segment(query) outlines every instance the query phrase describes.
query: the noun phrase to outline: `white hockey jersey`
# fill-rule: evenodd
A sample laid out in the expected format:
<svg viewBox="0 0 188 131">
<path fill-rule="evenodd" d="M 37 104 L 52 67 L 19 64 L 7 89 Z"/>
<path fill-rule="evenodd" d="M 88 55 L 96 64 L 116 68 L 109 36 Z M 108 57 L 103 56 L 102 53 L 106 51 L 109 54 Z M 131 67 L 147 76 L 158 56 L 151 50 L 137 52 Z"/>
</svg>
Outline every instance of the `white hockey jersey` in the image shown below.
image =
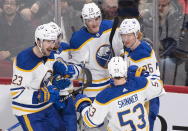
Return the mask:
<svg viewBox="0 0 188 131">
<path fill-rule="evenodd" d="M 36 104 L 35 102 L 37 95 L 36 93 L 41 86 L 42 85 L 44 85 L 44 78 L 47 79 L 51 74 L 54 61 L 54 56 L 52 55 L 48 57 L 38 58 L 33 52 L 33 47 L 31 47 L 27 49 L 18 54 L 15 61 L 14 60 L 13 69 L 13 75 L 11 87 L 12 104 L 13 114 L 17 115 L 17 116 L 34 113 L 34 112 L 38 112 L 50 106 L 53 103 L 44 102 L 46 103 L 40 103 Z"/>
<path fill-rule="evenodd" d="M 71 39 L 70 42 L 71 53 L 72 57 L 72 61 L 77 64 L 79 64 L 83 62 L 85 62 L 85 67 L 91 70 L 93 80 L 92 83 L 91 87 L 87 87 L 84 91 L 84 95 L 85 94 L 90 97 L 95 97 L 98 93 L 104 89 L 109 86 L 109 81 L 110 79 L 109 74 L 107 68 L 108 61 L 112 58 L 109 40 L 109 36 L 111 31 L 112 25 L 112 21 L 107 20 L 103 20 L 100 26 L 100 29 L 98 33 L 94 34 L 92 34 L 88 32 L 86 27 L 81 28 L 81 29 L 73 34 Z M 117 31 L 116 32 L 113 38 L 113 48 L 115 52 L 116 55 L 121 55 L 117 53 L 119 53 L 122 48 L 123 50 L 123 45 Z"/>
<path fill-rule="evenodd" d="M 135 77 L 134 79 L 128 80 L 125 84 L 117 86 L 114 86 L 107 88 L 98 94 L 95 99 L 91 106 L 85 108 L 82 112 L 83 120 L 88 127 L 96 127 L 102 124 L 106 117 L 109 121 L 107 127 L 109 131 L 149 131 L 149 126 L 148 115 L 146 110 L 144 106 L 145 101 L 147 101 L 164 93 L 164 91 L 162 81 L 154 79 L 151 79 L 143 77 Z"/>
</svg>

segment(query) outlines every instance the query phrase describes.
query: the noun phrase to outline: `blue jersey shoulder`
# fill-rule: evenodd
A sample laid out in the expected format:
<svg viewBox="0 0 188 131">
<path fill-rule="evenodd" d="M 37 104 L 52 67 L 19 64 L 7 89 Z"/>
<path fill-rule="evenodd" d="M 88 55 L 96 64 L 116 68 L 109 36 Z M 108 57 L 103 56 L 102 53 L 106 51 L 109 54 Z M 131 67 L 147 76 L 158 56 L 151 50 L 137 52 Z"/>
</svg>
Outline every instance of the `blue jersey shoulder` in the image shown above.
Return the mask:
<svg viewBox="0 0 188 131">
<path fill-rule="evenodd" d="M 127 49 L 126 50 L 131 58 L 132 59 L 136 61 L 141 59 L 146 58 L 151 56 L 152 49 L 150 45 L 146 42 L 145 41 L 141 41 L 141 44 L 133 51 L 132 52 L 129 48 Z"/>
<path fill-rule="evenodd" d="M 70 45 L 68 43 L 62 42 L 61 41 L 60 46 L 58 50 L 61 52 L 64 50 L 70 49 Z"/>
<path fill-rule="evenodd" d="M 99 38 L 102 34 L 105 31 L 111 28 L 112 28 L 113 22 L 109 20 L 103 20 L 101 23 L 100 28 L 98 33 L 94 34 L 92 34 L 88 32 L 86 27 L 82 27 L 80 30 L 73 33 L 70 41 L 70 47 L 71 49 L 75 49 L 79 48 L 82 44 L 91 38 Z"/>
<path fill-rule="evenodd" d="M 144 88 L 147 84 L 147 79 L 144 77 L 135 77 L 132 79 L 128 80 L 125 84 L 117 86 L 113 86 L 105 89 L 99 93 L 96 97 L 96 100 L 100 103 L 104 104 L 114 100 L 119 97 L 123 95 L 128 94 L 134 91 Z"/>
<path fill-rule="evenodd" d="M 39 58 L 34 54 L 33 50 L 33 47 L 29 47 L 31 48 L 28 48 L 24 50 L 17 55 L 16 62 L 16 66 L 22 69 L 26 70 L 30 70 L 34 68 L 38 63 L 42 61 L 43 60 Z"/>
</svg>

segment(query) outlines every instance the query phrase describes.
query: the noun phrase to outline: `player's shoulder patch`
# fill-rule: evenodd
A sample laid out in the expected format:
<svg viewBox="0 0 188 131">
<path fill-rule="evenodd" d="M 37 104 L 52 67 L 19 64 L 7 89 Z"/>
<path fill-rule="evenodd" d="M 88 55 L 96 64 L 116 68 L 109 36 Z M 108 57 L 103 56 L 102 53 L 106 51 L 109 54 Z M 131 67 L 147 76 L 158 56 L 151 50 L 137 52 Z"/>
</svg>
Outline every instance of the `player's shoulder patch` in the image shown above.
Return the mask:
<svg viewBox="0 0 188 131">
<path fill-rule="evenodd" d="M 31 70 L 36 66 L 37 66 L 40 61 L 41 63 L 41 59 L 36 56 L 33 52 L 33 47 L 29 47 L 31 48 L 28 48 L 19 53 L 16 58 L 16 66 L 21 69 L 26 70 Z"/>
</svg>

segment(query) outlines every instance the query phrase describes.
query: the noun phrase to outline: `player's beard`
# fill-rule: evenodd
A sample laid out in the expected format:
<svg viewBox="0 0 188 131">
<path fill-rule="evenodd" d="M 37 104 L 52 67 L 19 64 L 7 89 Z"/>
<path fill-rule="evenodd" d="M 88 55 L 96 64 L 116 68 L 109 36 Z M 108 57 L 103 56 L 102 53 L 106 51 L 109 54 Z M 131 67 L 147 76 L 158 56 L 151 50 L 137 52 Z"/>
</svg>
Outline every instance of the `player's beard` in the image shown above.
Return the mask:
<svg viewBox="0 0 188 131">
<path fill-rule="evenodd" d="M 43 54 L 43 56 L 49 56 L 51 52 L 52 49 L 47 49 L 49 48 L 45 49 L 42 48 L 41 50 Z"/>
</svg>

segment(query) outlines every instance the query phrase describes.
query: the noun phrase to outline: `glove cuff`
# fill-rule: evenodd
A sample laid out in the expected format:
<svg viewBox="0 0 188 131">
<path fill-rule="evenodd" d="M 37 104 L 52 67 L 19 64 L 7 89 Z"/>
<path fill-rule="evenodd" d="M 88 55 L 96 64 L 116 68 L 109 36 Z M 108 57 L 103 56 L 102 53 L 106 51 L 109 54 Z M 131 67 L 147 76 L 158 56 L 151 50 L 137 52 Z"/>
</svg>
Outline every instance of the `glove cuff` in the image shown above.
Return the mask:
<svg viewBox="0 0 188 131">
<path fill-rule="evenodd" d="M 75 106 L 77 110 L 79 106 L 79 105 L 83 103 L 84 102 L 89 102 L 91 105 L 92 101 L 88 98 L 81 98 L 83 99 L 79 99 L 76 103 Z"/>
<path fill-rule="evenodd" d="M 141 67 L 137 69 L 135 75 L 137 77 L 139 77 L 143 74 L 141 73 L 147 69 L 145 67 Z"/>
</svg>

